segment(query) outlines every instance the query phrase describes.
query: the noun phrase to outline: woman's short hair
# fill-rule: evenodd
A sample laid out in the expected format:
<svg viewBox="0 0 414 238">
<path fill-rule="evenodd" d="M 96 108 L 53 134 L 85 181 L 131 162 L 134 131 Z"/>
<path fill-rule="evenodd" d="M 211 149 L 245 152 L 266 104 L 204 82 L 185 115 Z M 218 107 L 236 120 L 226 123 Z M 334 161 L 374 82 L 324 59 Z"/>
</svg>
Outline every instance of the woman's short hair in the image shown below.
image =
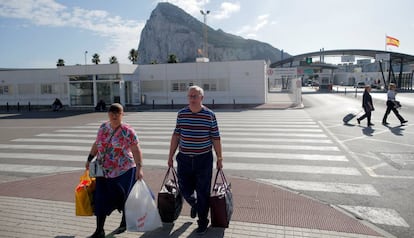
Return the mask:
<svg viewBox="0 0 414 238">
<path fill-rule="evenodd" d="M 112 103 L 108 109 L 108 112 L 119 113 L 123 112 L 123 106 L 121 104 L 117 103 L 113 103 L 113 105 Z"/>
</svg>

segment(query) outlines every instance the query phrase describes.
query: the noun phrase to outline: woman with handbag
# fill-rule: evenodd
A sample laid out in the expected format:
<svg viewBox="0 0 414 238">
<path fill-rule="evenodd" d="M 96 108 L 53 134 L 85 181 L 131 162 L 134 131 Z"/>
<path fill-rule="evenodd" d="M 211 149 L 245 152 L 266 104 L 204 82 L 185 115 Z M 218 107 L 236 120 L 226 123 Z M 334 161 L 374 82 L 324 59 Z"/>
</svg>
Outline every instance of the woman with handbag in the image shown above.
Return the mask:
<svg viewBox="0 0 414 238">
<path fill-rule="evenodd" d="M 400 121 L 401 125 L 408 122 L 408 121 L 403 118 L 399 113 L 397 109 L 400 105 L 398 101 L 396 101 L 396 86 L 394 83 L 390 83 L 389 85 L 389 89 L 387 93 L 387 100 L 386 104 L 387 108 L 385 113 L 383 117 L 382 124 L 384 125 L 388 125 L 387 118 L 391 111 L 395 114 L 399 121 Z"/>
<path fill-rule="evenodd" d="M 122 122 L 124 112 L 121 104 L 115 103 L 109 107 L 108 113 L 109 121 L 103 123 L 99 128 L 95 142 L 92 146 L 85 168 L 89 169 L 90 162 L 96 155 L 96 159 L 102 167 L 104 176 L 96 177 L 96 189 L 94 195 L 94 211 L 97 227 L 91 238 L 96 238 L 105 237 L 104 225 L 106 219 L 116 208 L 120 213 L 122 210 L 122 220 L 119 227 L 111 234 L 118 234 L 122 233 L 126 230 L 125 209 L 124 205 L 133 186 L 136 180 L 143 178 L 142 163 L 142 153 L 139 144 L 138 138 L 133 128 L 129 125 Z"/>
</svg>

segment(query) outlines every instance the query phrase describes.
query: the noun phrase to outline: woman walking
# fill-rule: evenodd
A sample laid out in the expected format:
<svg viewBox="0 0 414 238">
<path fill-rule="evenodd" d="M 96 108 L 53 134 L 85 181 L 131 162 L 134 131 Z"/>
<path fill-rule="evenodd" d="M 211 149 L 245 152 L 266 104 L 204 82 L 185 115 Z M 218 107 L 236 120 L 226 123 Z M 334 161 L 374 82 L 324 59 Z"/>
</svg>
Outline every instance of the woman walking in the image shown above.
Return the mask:
<svg viewBox="0 0 414 238">
<path fill-rule="evenodd" d="M 371 90 L 371 86 L 370 85 L 366 85 L 365 88 L 363 95 L 362 106 L 365 112 L 365 114 L 358 118 L 357 119 L 359 125 L 360 123 L 360 121 L 366 118 L 367 118 L 367 126 L 370 127 L 374 125 L 375 124 L 371 123 L 371 111 L 374 111 L 374 109 L 371 95 L 370 94 Z"/>
<path fill-rule="evenodd" d="M 103 168 L 105 172 L 105 177 L 96 177 L 96 189 L 94 195 L 94 211 L 96 218 L 96 230 L 90 238 L 101 238 L 105 237 L 104 225 L 106 219 L 116 208 L 120 213 L 122 210 L 122 219 L 119 227 L 111 233 L 116 234 L 122 233 L 126 230 L 125 209 L 124 205 L 136 179 L 143 179 L 142 162 L 142 153 L 138 142 L 138 138 L 133 128 L 127 124 L 121 122 L 124 114 L 122 105 L 115 103 L 109 107 L 108 113 L 109 121 L 103 123 L 99 128 L 95 142 L 92 146 L 85 168 L 89 168 L 89 163 L 95 156 L 102 161 Z"/>
<path fill-rule="evenodd" d="M 391 111 L 393 111 L 393 112 L 399 120 L 402 126 L 405 123 L 409 122 L 406 120 L 400 115 L 398 110 L 396 109 L 399 107 L 399 103 L 400 102 L 396 101 L 396 94 L 397 94 L 396 90 L 396 86 L 394 83 L 390 83 L 389 85 L 389 89 L 387 93 L 387 100 L 386 104 L 387 108 L 385 113 L 383 117 L 382 124 L 384 125 L 388 125 L 387 118 Z"/>
</svg>

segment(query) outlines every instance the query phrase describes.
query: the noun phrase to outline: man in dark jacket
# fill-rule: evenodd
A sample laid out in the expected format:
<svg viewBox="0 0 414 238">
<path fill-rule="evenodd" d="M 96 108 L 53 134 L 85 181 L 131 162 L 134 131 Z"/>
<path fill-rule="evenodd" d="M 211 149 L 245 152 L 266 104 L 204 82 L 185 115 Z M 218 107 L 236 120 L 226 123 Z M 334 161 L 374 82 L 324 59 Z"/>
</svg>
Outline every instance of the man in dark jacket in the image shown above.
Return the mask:
<svg viewBox="0 0 414 238">
<path fill-rule="evenodd" d="M 370 94 L 371 90 L 371 86 L 369 85 L 368 84 L 365 88 L 363 95 L 362 104 L 362 106 L 365 112 L 365 114 L 358 118 L 357 119 L 359 125 L 360 123 L 360 121 L 366 118 L 367 118 L 367 126 L 370 127 L 374 125 L 375 124 L 371 123 L 371 112 L 374 111 L 374 108 L 371 95 Z"/>
</svg>

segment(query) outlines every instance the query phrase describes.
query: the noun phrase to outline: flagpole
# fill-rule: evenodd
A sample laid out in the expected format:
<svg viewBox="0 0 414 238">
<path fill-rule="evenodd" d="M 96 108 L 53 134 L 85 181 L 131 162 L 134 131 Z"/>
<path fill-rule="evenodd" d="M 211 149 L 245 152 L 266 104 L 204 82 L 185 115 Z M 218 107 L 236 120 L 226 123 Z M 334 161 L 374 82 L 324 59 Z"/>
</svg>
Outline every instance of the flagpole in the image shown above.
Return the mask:
<svg viewBox="0 0 414 238">
<path fill-rule="evenodd" d="M 387 51 L 387 35 L 385 32 L 385 51 Z"/>
</svg>

